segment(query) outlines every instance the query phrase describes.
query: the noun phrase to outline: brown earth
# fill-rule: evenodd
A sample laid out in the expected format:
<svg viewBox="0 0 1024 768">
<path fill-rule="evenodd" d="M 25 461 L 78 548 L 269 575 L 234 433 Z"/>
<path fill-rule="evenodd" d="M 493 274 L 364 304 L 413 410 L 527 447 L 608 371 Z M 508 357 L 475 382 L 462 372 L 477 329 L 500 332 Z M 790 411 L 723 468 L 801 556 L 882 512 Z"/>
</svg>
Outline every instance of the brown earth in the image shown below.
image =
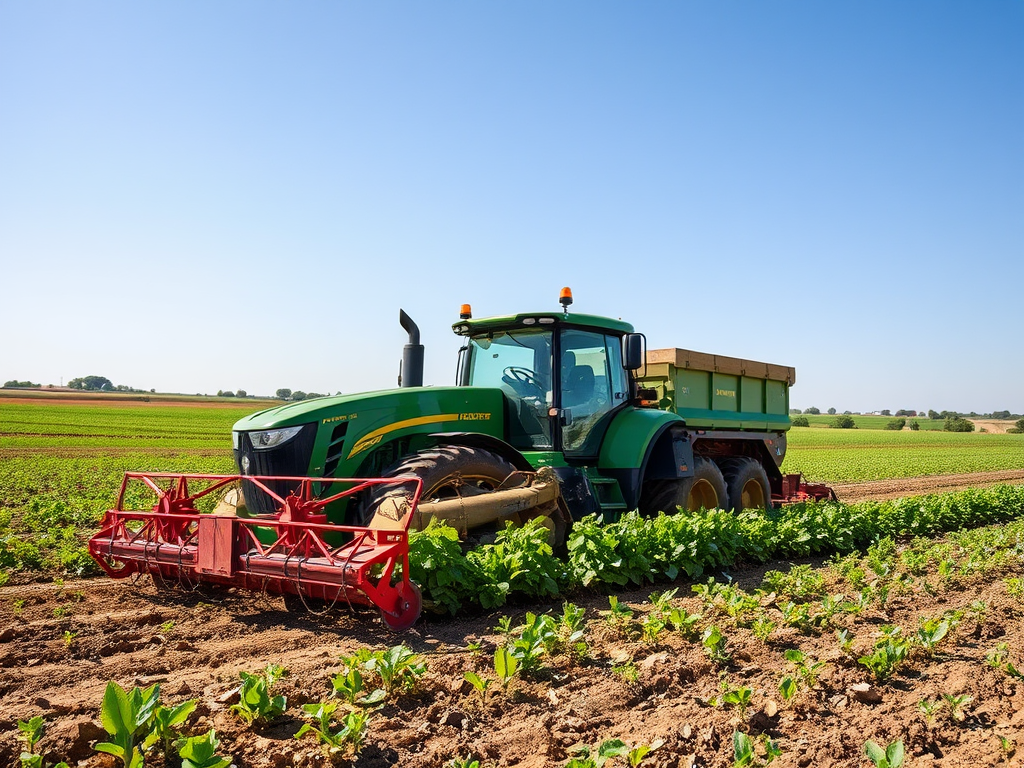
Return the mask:
<svg viewBox="0 0 1024 768">
<path fill-rule="evenodd" d="M 531 679 L 515 679 L 506 692 L 493 683 L 486 702 L 462 677 L 466 669 L 494 679 L 491 663 L 500 613 L 452 620 L 424 619 L 401 637 L 388 633 L 371 613 L 322 617 L 286 612 L 282 598 L 252 593 L 200 593 L 99 579 L 55 585 L 31 585 L 0 588 L 0 766 L 17 764 L 16 720 L 42 714 L 50 726 L 43 745 L 52 760 L 67 759 L 72 765 L 112 768 L 114 759 L 91 751 L 90 744 L 100 736 L 98 709 L 108 679 L 127 686 L 160 683 L 165 704 L 197 697 L 201 703 L 187 725 L 194 734 L 214 727 L 239 768 L 326 765 L 312 739 L 293 739 L 302 722 L 300 704 L 328 699 L 331 676 L 343 669 L 338 657 L 361 647 L 383 648 L 402 641 L 424 656 L 429 669 L 418 687 L 374 713 L 366 743 L 357 759 L 340 763 L 365 768 L 396 766 L 442 767 L 453 757 L 475 756 L 485 767 L 564 767 L 573 745 L 620 738 L 631 744 L 665 741 L 643 764 L 655 768 L 731 768 L 733 730 L 771 736 L 783 751 L 776 766 L 866 766 L 862 748 L 868 738 L 884 745 L 899 737 L 906 744 L 909 768 L 1019 765 L 1024 748 L 1024 683 L 985 663 L 985 653 L 1005 641 L 1017 666 L 1024 668 L 1024 606 L 1011 600 L 1000 577 L 963 582 L 936 595 L 909 585 L 883 608 L 836 618 L 854 633 L 853 658 L 868 651 L 885 623 L 915 629 L 920 619 L 985 601 L 988 609 L 979 623 L 964 619 L 934 658 L 920 656 L 887 683 L 876 684 L 868 671 L 840 651 L 831 629 L 806 636 L 781 624 L 766 644 L 720 615 L 713 617 L 728 637 L 733 662 L 720 669 L 696 642 L 666 631 L 656 644 L 625 637 L 597 615 L 609 599 L 596 593 L 573 596 L 588 611 L 590 658 L 575 666 L 563 655 L 546 660 L 547 667 Z M 288 712 L 264 730 L 246 729 L 229 711 L 240 670 L 256 672 L 272 662 L 290 670 L 274 692 L 288 695 Z M 793 671 L 782 654 L 795 647 L 826 663 L 816 689 L 799 692 L 794 704 L 784 705 L 778 693 L 780 677 Z M 972 696 L 962 723 L 941 714 L 929 725 L 918 712 L 917 702 L 944 694 Z M 714 704 L 724 684 L 754 690 L 745 724 L 736 711 Z M 737 584 L 750 590 L 760 584 L 765 567 L 733 571 Z M 647 588 L 619 593 L 640 614 L 650 609 Z M 703 608 L 684 582 L 674 603 L 693 613 Z M 1005 763 L 999 736 L 1017 746 Z M 635 682 L 612 670 L 633 663 Z M 534 605 L 531 610 L 560 612 L 560 604 Z M 521 619 L 524 605 L 505 612 Z M 467 649 L 469 642 L 480 642 L 482 653 Z M 864 683 L 870 688 L 856 693 L 850 686 Z"/>
<path fill-rule="evenodd" d="M 996 420 L 974 419 L 970 419 L 975 424 L 975 428 L 979 431 L 983 429 L 988 433 L 999 434 L 1005 434 L 1008 429 L 1015 426 L 1015 421 L 1011 420 Z"/>
<path fill-rule="evenodd" d="M 886 500 L 908 496 L 950 492 L 970 488 L 983 488 L 1001 484 L 1016 484 L 1024 482 L 1024 469 L 1019 470 L 1009 470 L 891 479 L 834 485 L 833 488 L 841 501 L 850 503 L 868 500 Z"/>
</svg>

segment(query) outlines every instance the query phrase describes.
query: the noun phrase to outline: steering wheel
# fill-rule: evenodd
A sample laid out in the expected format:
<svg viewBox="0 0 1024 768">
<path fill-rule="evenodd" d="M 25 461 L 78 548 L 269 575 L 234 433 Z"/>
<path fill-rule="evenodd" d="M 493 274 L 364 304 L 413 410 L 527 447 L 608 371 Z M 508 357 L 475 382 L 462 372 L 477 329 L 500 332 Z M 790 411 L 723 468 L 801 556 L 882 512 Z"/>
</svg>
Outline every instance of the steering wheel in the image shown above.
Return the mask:
<svg viewBox="0 0 1024 768">
<path fill-rule="evenodd" d="M 541 384 L 535 372 L 527 368 L 515 366 L 509 366 L 503 369 L 503 377 L 519 391 L 522 396 L 543 396 L 544 388 Z"/>
</svg>

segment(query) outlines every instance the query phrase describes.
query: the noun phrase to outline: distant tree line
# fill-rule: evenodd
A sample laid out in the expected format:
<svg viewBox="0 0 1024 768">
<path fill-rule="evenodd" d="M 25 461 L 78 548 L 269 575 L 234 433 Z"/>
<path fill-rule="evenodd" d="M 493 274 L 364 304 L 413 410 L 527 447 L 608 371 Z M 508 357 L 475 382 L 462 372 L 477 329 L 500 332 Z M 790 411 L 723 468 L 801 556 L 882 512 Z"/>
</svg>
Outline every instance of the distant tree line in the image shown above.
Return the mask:
<svg viewBox="0 0 1024 768">
<path fill-rule="evenodd" d="M 42 385 L 28 381 L 24 381 L 10 380 L 4 383 L 3 387 L 8 388 L 37 388 Z"/>
<path fill-rule="evenodd" d="M 289 401 L 299 401 L 325 397 L 325 394 L 313 392 L 293 391 L 286 388 L 277 389 L 275 394 L 278 399 Z"/>
</svg>

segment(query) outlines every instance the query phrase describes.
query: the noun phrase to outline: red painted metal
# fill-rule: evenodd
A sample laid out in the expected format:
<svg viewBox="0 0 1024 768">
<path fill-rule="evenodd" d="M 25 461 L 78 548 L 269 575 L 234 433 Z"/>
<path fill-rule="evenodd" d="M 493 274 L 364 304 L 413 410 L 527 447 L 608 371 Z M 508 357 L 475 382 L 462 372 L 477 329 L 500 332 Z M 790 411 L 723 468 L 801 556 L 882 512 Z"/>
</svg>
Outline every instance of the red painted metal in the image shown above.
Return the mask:
<svg viewBox="0 0 1024 768">
<path fill-rule="evenodd" d="M 814 484 L 804 482 L 801 474 L 787 474 L 782 477 L 781 494 L 772 494 L 772 504 L 777 505 L 813 501 L 838 501 L 837 496 L 832 488 L 824 484 Z"/>
<path fill-rule="evenodd" d="M 422 603 L 418 588 L 409 580 L 408 527 L 423 488 L 419 478 L 353 479 L 151 473 L 125 474 L 115 508 L 107 511 L 99 532 L 89 542 L 90 553 L 108 575 L 117 579 L 144 572 L 166 581 L 203 582 L 319 599 L 377 606 L 386 625 L 396 630 L 408 629 L 419 617 Z M 330 503 L 381 484 L 414 487 L 406 515 L 392 527 L 330 525 L 322 510 Z M 244 479 L 274 498 L 277 513 L 248 518 L 199 512 L 195 505 L 199 499 Z M 125 510 L 127 490 L 141 490 L 156 497 L 151 510 Z M 266 485 L 273 480 L 298 483 L 297 490 L 283 498 Z M 314 491 L 314 483 L 322 489 L 339 484 L 351 486 L 320 499 Z"/>
</svg>

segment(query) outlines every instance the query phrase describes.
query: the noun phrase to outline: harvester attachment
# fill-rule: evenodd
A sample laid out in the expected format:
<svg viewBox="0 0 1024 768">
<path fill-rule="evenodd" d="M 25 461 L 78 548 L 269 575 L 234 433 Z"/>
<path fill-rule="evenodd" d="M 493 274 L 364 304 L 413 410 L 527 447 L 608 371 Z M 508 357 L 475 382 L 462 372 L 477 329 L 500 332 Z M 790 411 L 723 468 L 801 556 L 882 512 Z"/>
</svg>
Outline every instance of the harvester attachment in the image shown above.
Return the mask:
<svg viewBox="0 0 1024 768">
<path fill-rule="evenodd" d="M 126 473 L 115 508 L 107 511 L 99 532 L 89 542 L 90 553 L 108 575 L 116 579 L 149 572 L 157 580 L 217 584 L 328 601 L 377 606 L 386 625 L 397 632 L 411 627 L 420 615 L 422 601 L 418 587 L 409 580 L 408 530 L 419 501 L 422 485 L 418 478 L 356 479 L 201 475 L 161 473 Z M 323 510 L 329 503 L 383 485 L 413 488 L 401 517 L 383 525 L 353 526 L 329 524 Z M 210 506 L 228 488 L 239 488 L 243 481 L 248 488 L 260 490 L 275 502 L 276 513 L 247 516 L 244 508 L 222 503 L 208 513 L 197 508 Z M 148 511 L 126 510 L 126 499 L 154 502 Z M 284 496 L 274 491 L 283 481 L 296 489 Z"/>
<path fill-rule="evenodd" d="M 773 495 L 772 502 L 777 505 L 782 504 L 789 504 L 810 501 L 837 501 L 838 499 L 833 489 L 825 484 L 809 483 L 803 481 L 802 473 L 782 475 L 781 494 Z"/>
</svg>

